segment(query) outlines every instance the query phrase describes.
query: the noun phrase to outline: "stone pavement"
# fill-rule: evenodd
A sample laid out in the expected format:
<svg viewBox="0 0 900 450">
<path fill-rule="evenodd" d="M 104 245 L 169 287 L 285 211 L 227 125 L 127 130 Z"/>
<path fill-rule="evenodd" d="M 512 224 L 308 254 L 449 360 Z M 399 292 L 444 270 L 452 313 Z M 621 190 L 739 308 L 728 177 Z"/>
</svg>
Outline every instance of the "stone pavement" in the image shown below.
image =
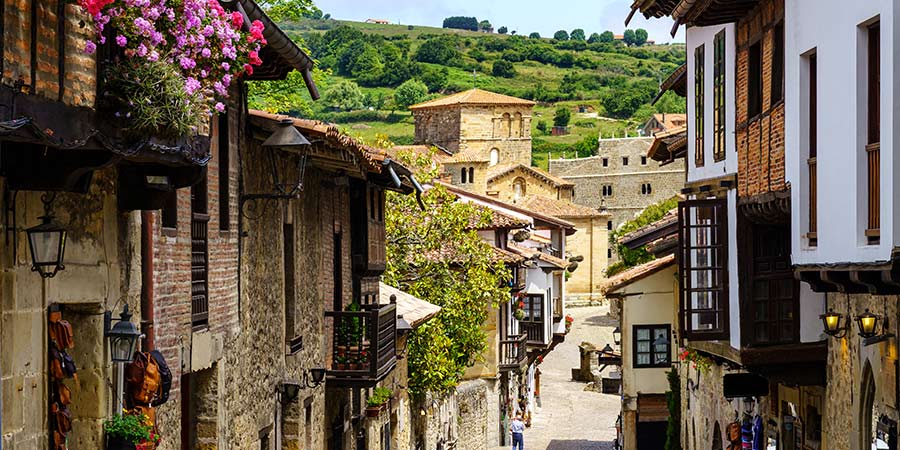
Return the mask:
<svg viewBox="0 0 900 450">
<path fill-rule="evenodd" d="M 566 310 L 575 320 L 566 341 L 558 346 L 546 357 L 541 365 L 541 406 L 532 417 L 532 426 L 525 431 L 524 440 L 526 450 L 612 450 L 615 437 L 615 424 L 620 408 L 620 399 L 618 395 L 609 395 L 585 391 L 585 383 L 571 381 L 571 369 L 579 365 L 579 344 L 585 340 L 602 348 L 607 343 L 613 345 L 612 331 L 615 326 L 614 320 L 608 316 L 608 306 L 591 307 L 571 308 Z"/>
</svg>

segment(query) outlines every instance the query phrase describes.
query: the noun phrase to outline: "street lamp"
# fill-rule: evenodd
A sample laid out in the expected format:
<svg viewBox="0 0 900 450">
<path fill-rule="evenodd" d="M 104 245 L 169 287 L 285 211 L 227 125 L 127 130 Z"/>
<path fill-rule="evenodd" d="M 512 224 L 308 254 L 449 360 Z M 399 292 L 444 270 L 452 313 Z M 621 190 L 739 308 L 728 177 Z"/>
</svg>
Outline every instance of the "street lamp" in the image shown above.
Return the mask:
<svg viewBox="0 0 900 450">
<path fill-rule="evenodd" d="M 617 326 L 613 331 L 613 339 L 615 344 L 617 345 L 621 345 L 621 332 L 620 327 Z"/>
<path fill-rule="evenodd" d="M 869 309 L 865 309 L 865 312 L 856 318 L 859 330 L 859 335 L 862 337 L 867 339 L 875 336 L 878 323 L 880 318 L 876 315 L 870 312 Z"/>
<path fill-rule="evenodd" d="M 262 143 L 262 147 L 270 150 L 268 155 L 271 166 L 273 185 L 280 195 L 292 196 L 298 194 L 302 190 L 307 156 L 301 149 L 311 145 L 310 141 L 297 130 L 292 119 L 287 118 L 280 121 L 277 129 Z M 299 173 L 296 180 L 287 181 L 283 179 L 284 174 L 279 171 L 278 159 L 274 154 L 276 149 L 300 155 Z"/>
<path fill-rule="evenodd" d="M 834 312 L 831 307 L 825 314 L 820 315 L 820 319 L 822 320 L 825 334 L 834 337 L 841 338 L 845 336 L 847 331 L 847 327 L 844 320 L 844 316 L 838 313 Z"/>
<path fill-rule="evenodd" d="M 51 212 L 51 204 L 55 198 L 55 194 L 50 195 L 45 194 L 40 197 L 44 205 L 44 215 L 40 217 L 42 224 L 26 229 L 32 260 L 32 271 L 36 271 L 44 278 L 53 278 L 59 270 L 64 270 L 64 256 L 67 231 L 54 221 L 54 217 Z"/>
<path fill-rule="evenodd" d="M 129 311 L 128 305 L 125 304 L 118 320 L 113 326 L 112 312 L 107 310 L 104 314 L 104 336 L 109 340 L 111 360 L 117 365 L 117 407 L 116 411 L 121 411 L 123 406 L 124 384 L 124 364 L 131 361 L 134 353 L 137 341 L 142 335 L 135 325 L 131 320 L 132 315 Z"/>
</svg>

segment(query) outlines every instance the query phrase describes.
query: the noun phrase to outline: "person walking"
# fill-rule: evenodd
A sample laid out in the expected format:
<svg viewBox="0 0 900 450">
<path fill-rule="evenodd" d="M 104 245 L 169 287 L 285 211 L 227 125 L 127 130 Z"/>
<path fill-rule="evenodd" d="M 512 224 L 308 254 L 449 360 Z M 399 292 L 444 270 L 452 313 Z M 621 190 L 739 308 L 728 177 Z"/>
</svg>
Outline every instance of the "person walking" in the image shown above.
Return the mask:
<svg viewBox="0 0 900 450">
<path fill-rule="evenodd" d="M 524 450 L 523 433 L 525 429 L 525 425 L 522 419 L 522 415 L 518 412 L 510 424 L 510 429 L 512 436 L 512 450 Z"/>
</svg>

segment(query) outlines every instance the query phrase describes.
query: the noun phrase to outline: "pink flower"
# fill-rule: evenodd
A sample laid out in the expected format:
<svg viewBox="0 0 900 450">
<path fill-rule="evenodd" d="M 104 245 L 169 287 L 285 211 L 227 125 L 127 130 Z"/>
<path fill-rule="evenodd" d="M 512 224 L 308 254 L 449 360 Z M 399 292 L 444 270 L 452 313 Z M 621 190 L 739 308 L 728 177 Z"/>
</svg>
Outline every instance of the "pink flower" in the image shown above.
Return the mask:
<svg viewBox="0 0 900 450">
<path fill-rule="evenodd" d="M 180 59 L 179 63 L 182 68 L 186 70 L 192 69 L 196 66 L 196 62 L 192 59 L 186 56 L 182 56 Z"/>
<path fill-rule="evenodd" d="M 226 62 L 222 62 L 221 65 L 222 70 L 227 71 L 231 70 L 230 69 L 230 64 Z"/>
<path fill-rule="evenodd" d="M 84 53 L 91 54 L 93 54 L 96 50 L 96 45 L 94 42 L 90 41 L 86 41 L 84 48 Z"/>
<path fill-rule="evenodd" d="M 251 65 L 249 64 L 244 64 L 243 69 L 247 76 L 252 76 L 253 72 L 253 69 Z"/>
<path fill-rule="evenodd" d="M 201 83 L 196 79 L 192 77 L 188 77 L 185 82 L 185 92 L 190 95 L 192 95 L 201 88 Z"/>
<path fill-rule="evenodd" d="M 231 15 L 231 22 L 234 28 L 239 29 L 243 26 L 244 21 L 243 16 L 240 12 L 233 12 Z"/>
<path fill-rule="evenodd" d="M 116 38 L 116 43 L 121 47 L 123 47 L 127 45 L 127 39 L 126 37 L 122 35 L 118 35 Z"/>
<path fill-rule="evenodd" d="M 223 103 L 219 102 L 217 102 L 214 107 L 215 107 L 216 111 L 221 112 L 219 113 L 224 112 L 225 108 L 225 106 Z"/>
<path fill-rule="evenodd" d="M 211 50 L 208 48 L 203 48 L 200 53 L 204 58 L 209 58 L 211 55 Z"/>
<path fill-rule="evenodd" d="M 248 56 L 250 64 L 258 66 L 262 64 L 262 60 L 258 57 L 258 52 L 254 51 L 250 51 Z"/>
</svg>

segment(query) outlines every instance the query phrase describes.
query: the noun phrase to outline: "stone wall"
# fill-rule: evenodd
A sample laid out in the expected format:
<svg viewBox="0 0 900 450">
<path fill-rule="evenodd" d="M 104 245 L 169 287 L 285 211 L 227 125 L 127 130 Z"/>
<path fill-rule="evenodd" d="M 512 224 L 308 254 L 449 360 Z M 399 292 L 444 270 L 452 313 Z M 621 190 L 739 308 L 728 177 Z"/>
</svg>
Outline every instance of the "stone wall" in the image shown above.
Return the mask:
<svg viewBox="0 0 900 450">
<path fill-rule="evenodd" d="M 439 443 L 443 443 L 443 448 L 446 448 L 448 442 L 455 441 L 459 438 L 461 431 L 456 392 L 448 395 L 440 396 L 428 394 L 411 405 L 414 440 L 416 448 L 427 449 L 436 449 Z M 465 448 L 457 445 L 459 449 Z"/>
<path fill-rule="evenodd" d="M 466 150 L 488 162 L 492 149 L 498 149 L 499 163 L 504 164 L 520 163 L 531 165 L 531 137 L 530 132 L 531 108 L 526 106 L 482 106 L 466 105 L 413 110 L 416 126 L 415 144 L 435 144 L 453 153 Z"/>
<path fill-rule="evenodd" d="M 95 99 L 96 69 L 96 55 L 84 53 L 85 40 L 94 35 L 92 26 L 86 25 L 91 19 L 74 3 L 66 3 L 63 16 L 59 18 L 57 1 L 36 3 L 24 2 L 7 2 L 4 12 L 2 44 L 4 51 L 2 71 L 2 83 L 8 87 L 18 80 L 34 89 L 32 93 L 63 102 L 68 105 L 92 107 Z M 57 32 L 60 20 L 65 23 L 66 35 L 60 36 Z M 65 66 L 59 67 L 60 49 L 64 52 Z M 36 23 L 31 23 L 33 6 L 37 7 Z M 36 49 L 37 60 L 31 60 L 32 46 Z M 60 86 L 60 69 L 64 70 L 62 86 Z M 36 31 L 36 39 L 32 39 L 32 30 Z"/>
<path fill-rule="evenodd" d="M 504 202 L 514 203 L 516 199 L 514 184 L 517 179 L 522 179 L 525 183 L 525 188 L 524 195 L 537 195 L 554 199 L 560 198 L 566 200 L 570 199 L 571 189 L 562 189 L 557 185 L 546 179 L 537 176 L 529 170 L 519 167 L 498 176 L 494 177 L 487 186 L 487 191 L 491 193 L 496 193 L 495 197 Z"/>
<path fill-rule="evenodd" d="M 449 151 L 455 153 L 459 151 L 460 129 L 460 108 L 446 108 L 417 109 L 412 111 L 415 121 L 415 144 L 425 144 L 436 145 Z"/>
<path fill-rule="evenodd" d="M 484 379 L 461 382 L 456 391 L 458 408 L 459 436 L 457 448 L 461 449 L 484 450 L 491 448 L 498 443 L 498 420 L 499 415 L 496 391 L 495 392 L 497 380 Z"/>
<path fill-rule="evenodd" d="M 483 194 L 487 191 L 487 162 L 478 161 L 476 162 L 444 163 L 444 172 L 449 175 L 449 182 L 453 185 L 471 192 Z M 462 170 L 466 169 L 466 183 L 462 183 Z M 474 181 L 469 177 L 470 169 L 474 176 Z"/>
<path fill-rule="evenodd" d="M 606 277 L 605 273 L 608 266 L 607 250 L 609 245 L 607 226 L 608 215 L 594 218 L 565 218 L 575 225 L 577 232 L 570 236 L 566 236 L 566 247 L 572 256 L 584 256 L 584 261 L 578 263 L 578 267 L 566 282 L 566 300 L 600 300 L 602 296 L 599 289 Z"/>
</svg>

